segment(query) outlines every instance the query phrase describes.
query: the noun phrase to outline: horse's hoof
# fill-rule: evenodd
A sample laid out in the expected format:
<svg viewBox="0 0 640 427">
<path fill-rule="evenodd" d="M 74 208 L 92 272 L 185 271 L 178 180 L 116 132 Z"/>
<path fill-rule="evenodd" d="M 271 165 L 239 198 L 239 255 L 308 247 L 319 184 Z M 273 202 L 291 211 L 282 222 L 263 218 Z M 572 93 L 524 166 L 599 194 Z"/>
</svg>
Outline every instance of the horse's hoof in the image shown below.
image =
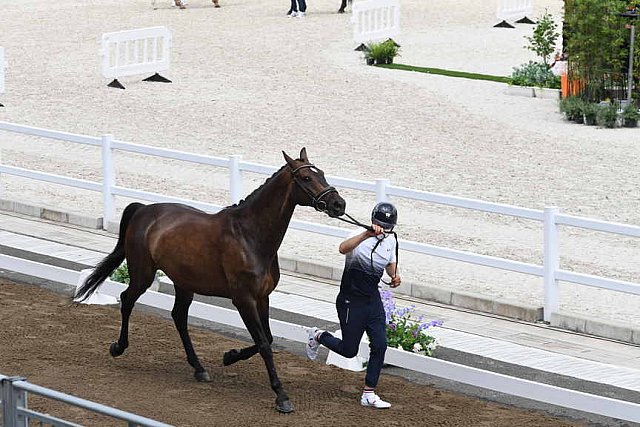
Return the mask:
<svg viewBox="0 0 640 427">
<path fill-rule="evenodd" d="M 117 357 L 123 354 L 124 352 L 124 348 L 121 348 L 119 344 L 117 342 L 113 342 L 110 347 L 110 353 L 113 358 Z"/>
<path fill-rule="evenodd" d="M 238 361 L 239 359 L 238 357 L 240 353 L 238 350 L 233 349 L 224 353 L 223 358 L 223 365 L 226 366 L 230 365 Z"/>
<path fill-rule="evenodd" d="M 337 13 L 341 14 L 345 13 L 345 10 L 343 9 L 339 9 Z"/>
<path fill-rule="evenodd" d="M 280 403 L 277 402 L 277 399 L 276 401 L 276 410 L 281 413 L 290 413 L 294 411 L 294 410 L 293 406 L 289 400 L 286 400 Z"/>
<path fill-rule="evenodd" d="M 200 382 L 211 382 L 211 379 L 207 371 L 204 371 L 200 372 L 195 372 L 194 375 L 195 379 Z"/>
</svg>

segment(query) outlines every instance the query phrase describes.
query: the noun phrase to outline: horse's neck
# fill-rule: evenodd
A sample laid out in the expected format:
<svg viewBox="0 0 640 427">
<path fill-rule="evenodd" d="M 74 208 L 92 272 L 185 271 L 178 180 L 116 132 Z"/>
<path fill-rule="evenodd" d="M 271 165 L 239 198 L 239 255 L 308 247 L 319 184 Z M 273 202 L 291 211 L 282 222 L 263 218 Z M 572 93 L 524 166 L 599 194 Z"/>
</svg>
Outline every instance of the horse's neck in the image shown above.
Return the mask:
<svg viewBox="0 0 640 427">
<path fill-rule="evenodd" d="M 289 171 L 281 170 L 277 175 L 273 176 L 271 180 L 247 199 L 243 208 L 248 216 L 253 219 L 244 226 L 249 229 L 261 252 L 264 251 L 274 255 L 278 250 L 286 232 L 296 205 L 292 199 L 292 180 L 288 177 Z"/>
</svg>

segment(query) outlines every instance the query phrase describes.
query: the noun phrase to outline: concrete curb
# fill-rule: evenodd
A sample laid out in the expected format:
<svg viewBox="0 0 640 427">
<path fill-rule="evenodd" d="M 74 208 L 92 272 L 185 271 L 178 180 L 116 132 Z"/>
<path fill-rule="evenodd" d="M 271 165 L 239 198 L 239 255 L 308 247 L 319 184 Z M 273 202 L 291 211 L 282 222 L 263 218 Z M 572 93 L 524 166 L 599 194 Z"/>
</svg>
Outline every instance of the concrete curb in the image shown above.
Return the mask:
<svg viewBox="0 0 640 427">
<path fill-rule="evenodd" d="M 543 318 L 543 308 L 520 304 L 514 301 L 488 298 L 477 294 L 453 291 L 448 289 L 425 286 L 415 283 L 403 282 L 403 286 L 394 291 L 398 294 L 419 299 L 529 322 L 540 322 Z M 586 334 L 640 345 L 640 329 L 635 329 L 623 324 L 610 321 L 605 322 L 592 320 L 568 313 L 554 313 L 549 324 L 558 328 Z M 103 224 L 102 218 L 76 215 L 12 201 L 0 200 L 0 209 L 21 214 L 94 229 L 101 229 Z M 343 268 L 283 257 L 279 257 L 281 269 L 290 272 L 315 277 L 332 282 L 338 287 Z M 117 235 L 119 228 L 119 223 L 107 222 L 106 231 Z M 170 282 L 161 279 L 161 291 L 169 293 Z"/>
</svg>

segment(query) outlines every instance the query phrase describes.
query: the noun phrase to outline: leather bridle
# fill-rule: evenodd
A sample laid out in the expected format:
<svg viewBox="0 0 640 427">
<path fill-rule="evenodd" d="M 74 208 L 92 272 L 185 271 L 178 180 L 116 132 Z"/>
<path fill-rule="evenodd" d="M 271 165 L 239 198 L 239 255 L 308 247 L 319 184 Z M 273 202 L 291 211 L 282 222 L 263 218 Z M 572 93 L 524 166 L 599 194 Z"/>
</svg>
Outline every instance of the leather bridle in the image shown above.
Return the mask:
<svg viewBox="0 0 640 427">
<path fill-rule="evenodd" d="M 290 168 L 294 181 L 306 194 L 310 196 L 311 200 L 311 206 L 318 211 L 327 213 L 327 203 L 323 199 L 324 197 L 333 192 L 337 193 L 337 190 L 332 186 L 328 186 L 315 195 L 306 187 L 297 174 L 301 169 L 309 168 L 313 168 L 318 169 L 312 164 L 303 164 L 294 169 Z"/>
</svg>

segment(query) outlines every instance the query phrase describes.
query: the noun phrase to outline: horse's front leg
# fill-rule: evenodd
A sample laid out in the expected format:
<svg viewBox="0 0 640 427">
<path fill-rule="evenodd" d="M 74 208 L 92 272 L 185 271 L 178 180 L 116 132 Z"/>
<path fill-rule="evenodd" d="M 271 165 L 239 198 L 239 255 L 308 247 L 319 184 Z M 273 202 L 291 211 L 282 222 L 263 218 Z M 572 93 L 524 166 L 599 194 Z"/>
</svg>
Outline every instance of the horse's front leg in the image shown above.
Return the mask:
<svg viewBox="0 0 640 427">
<path fill-rule="evenodd" d="M 219 2 L 219 0 L 212 0 L 213 3 L 215 8 L 219 8 L 220 7 Z"/>
<path fill-rule="evenodd" d="M 271 387 L 276 394 L 276 408 L 279 412 L 288 413 L 293 411 L 294 409 L 278 377 L 273 359 L 273 354 L 269 340 L 265 331 L 262 325 L 258 311 L 258 303 L 249 297 L 245 299 L 233 301 L 256 345 L 258 350 L 264 361 L 269 375 Z"/>
<path fill-rule="evenodd" d="M 233 349 L 226 352 L 223 357 L 223 365 L 227 366 L 235 363 L 241 360 L 247 360 L 259 352 L 259 349 L 257 345 L 253 345 L 239 350 Z M 258 301 L 257 306 L 261 324 L 266 334 L 269 344 L 272 344 L 273 340 L 269 324 L 269 300 L 267 296 L 262 300 Z"/>
<path fill-rule="evenodd" d="M 347 5 L 347 0 L 342 0 L 341 5 L 338 11 L 338 13 L 344 13 Z"/>
</svg>

